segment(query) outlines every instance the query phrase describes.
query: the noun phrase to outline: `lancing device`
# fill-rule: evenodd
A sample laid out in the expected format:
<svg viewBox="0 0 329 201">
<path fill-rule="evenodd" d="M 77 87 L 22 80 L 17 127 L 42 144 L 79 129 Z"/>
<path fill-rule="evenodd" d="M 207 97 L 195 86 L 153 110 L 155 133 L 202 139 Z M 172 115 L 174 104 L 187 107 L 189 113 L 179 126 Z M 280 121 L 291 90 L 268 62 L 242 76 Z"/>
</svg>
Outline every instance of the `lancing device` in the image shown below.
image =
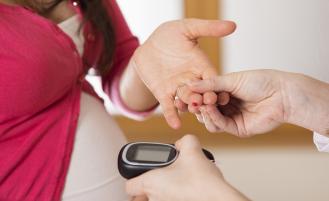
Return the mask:
<svg viewBox="0 0 329 201">
<path fill-rule="evenodd" d="M 158 168 L 167 166 L 171 164 L 178 158 L 179 152 L 174 145 L 170 144 L 159 143 L 147 142 L 136 142 L 127 144 L 121 148 L 118 158 L 118 168 L 120 173 L 124 178 L 129 179 L 140 175 L 150 170 Z M 208 150 L 202 149 L 204 154 L 210 161 L 215 162 L 213 155 Z"/>
</svg>

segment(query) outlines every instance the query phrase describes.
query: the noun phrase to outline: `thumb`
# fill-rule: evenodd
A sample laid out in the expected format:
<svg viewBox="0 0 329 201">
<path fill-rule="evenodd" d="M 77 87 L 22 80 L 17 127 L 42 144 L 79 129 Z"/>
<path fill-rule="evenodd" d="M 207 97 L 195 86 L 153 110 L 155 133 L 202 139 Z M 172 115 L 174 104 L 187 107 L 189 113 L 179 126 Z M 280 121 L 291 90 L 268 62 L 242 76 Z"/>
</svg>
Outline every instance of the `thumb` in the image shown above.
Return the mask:
<svg viewBox="0 0 329 201">
<path fill-rule="evenodd" d="M 175 144 L 176 147 L 179 152 L 183 154 L 188 153 L 197 152 L 201 152 L 202 148 L 200 143 L 196 136 L 189 134 L 187 135 L 186 135 L 177 141 Z"/>
<path fill-rule="evenodd" d="M 187 31 L 186 35 L 191 39 L 196 39 L 200 37 L 222 37 L 230 34 L 234 32 L 236 28 L 236 24 L 234 22 L 230 21 L 211 20 L 193 19 L 185 19 L 183 21 L 187 29 Z"/>
<path fill-rule="evenodd" d="M 237 83 L 239 82 L 239 78 L 233 74 L 227 74 L 229 75 L 211 77 L 211 78 L 194 82 L 188 83 L 188 85 L 192 91 L 199 93 L 204 93 L 210 91 L 221 92 L 223 91 L 232 93 L 238 86 Z"/>
</svg>

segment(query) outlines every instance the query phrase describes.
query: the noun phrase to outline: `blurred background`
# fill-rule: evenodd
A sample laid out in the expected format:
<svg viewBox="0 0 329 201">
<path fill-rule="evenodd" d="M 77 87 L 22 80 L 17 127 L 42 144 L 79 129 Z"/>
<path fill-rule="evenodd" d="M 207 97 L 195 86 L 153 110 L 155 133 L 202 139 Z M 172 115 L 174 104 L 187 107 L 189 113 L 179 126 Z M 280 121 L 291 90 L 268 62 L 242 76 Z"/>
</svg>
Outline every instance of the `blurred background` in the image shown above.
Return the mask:
<svg viewBox="0 0 329 201">
<path fill-rule="evenodd" d="M 329 82 L 329 0 L 323 0 L 207 0 L 203 1 L 199 0 L 117 0 L 132 31 L 143 42 L 159 24 L 165 21 L 187 17 L 195 17 L 209 19 L 227 19 L 235 21 L 238 27 L 234 34 L 222 40 L 206 38 L 200 40 L 201 47 L 205 50 L 213 62 L 218 68 L 218 72 L 222 73 L 259 68 L 272 68 L 286 71 L 301 72 L 325 81 Z M 240 139 L 227 134 L 211 134 L 197 121 L 193 115 L 187 114 L 182 115 L 183 127 L 176 131 L 169 128 L 159 113 L 145 122 L 138 122 L 124 118 L 111 107 L 110 112 L 116 114 L 116 119 L 130 141 L 143 140 L 150 141 L 173 142 L 183 135 L 188 133 L 197 135 L 204 146 L 216 154 L 217 163 L 229 181 L 253 200 L 263 200 L 270 201 L 287 200 L 311 201 L 309 200 L 325 201 L 329 200 L 329 154 L 318 153 L 312 141 L 312 133 L 304 129 L 290 125 L 284 125 L 270 133 L 247 139 Z"/>
</svg>

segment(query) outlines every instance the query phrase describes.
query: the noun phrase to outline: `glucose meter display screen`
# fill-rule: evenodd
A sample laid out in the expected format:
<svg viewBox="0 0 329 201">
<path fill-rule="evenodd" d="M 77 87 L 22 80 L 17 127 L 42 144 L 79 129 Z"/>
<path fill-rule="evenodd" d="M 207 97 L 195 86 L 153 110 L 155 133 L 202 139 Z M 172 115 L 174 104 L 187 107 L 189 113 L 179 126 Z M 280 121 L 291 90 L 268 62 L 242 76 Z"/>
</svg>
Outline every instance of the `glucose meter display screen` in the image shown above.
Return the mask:
<svg viewBox="0 0 329 201">
<path fill-rule="evenodd" d="M 159 162 L 167 162 L 170 154 L 171 149 L 170 147 L 160 146 L 152 146 L 148 145 L 146 146 L 139 146 L 135 154 L 134 159 L 138 161 L 147 161 L 154 162 L 152 161 Z"/>
</svg>

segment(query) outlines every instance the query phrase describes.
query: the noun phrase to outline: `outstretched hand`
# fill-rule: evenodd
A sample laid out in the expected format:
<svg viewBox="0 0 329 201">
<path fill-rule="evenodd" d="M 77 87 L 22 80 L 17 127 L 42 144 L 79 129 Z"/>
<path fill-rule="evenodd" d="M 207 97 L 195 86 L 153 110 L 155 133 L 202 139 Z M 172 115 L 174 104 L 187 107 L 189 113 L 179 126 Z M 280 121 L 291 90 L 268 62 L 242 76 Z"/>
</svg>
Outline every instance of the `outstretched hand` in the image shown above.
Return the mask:
<svg viewBox="0 0 329 201">
<path fill-rule="evenodd" d="M 135 64 L 135 68 L 140 77 L 159 102 L 162 108 L 165 117 L 169 125 L 173 128 L 180 128 L 180 121 L 175 104 L 175 97 L 178 88 L 194 81 L 210 78 L 216 75 L 215 69 L 206 55 L 198 46 L 198 38 L 207 36 L 214 37 L 222 37 L 232 33 L 235 29 L 235 24 L 229 21 L 188 19 L 165 23 L 155 30 L 146 42 L 137 49 L 133 57 Z M 203 105 L 203 97 L 198 93 L 192 92 L 189 88 L 185 88 L 184 93 L 189 98 L 185 99 L 180 103 L 191 105 L 197 107 Z M 210 99 L 217 96 L 212 92 L 205 92 Z"/>
</svg>

